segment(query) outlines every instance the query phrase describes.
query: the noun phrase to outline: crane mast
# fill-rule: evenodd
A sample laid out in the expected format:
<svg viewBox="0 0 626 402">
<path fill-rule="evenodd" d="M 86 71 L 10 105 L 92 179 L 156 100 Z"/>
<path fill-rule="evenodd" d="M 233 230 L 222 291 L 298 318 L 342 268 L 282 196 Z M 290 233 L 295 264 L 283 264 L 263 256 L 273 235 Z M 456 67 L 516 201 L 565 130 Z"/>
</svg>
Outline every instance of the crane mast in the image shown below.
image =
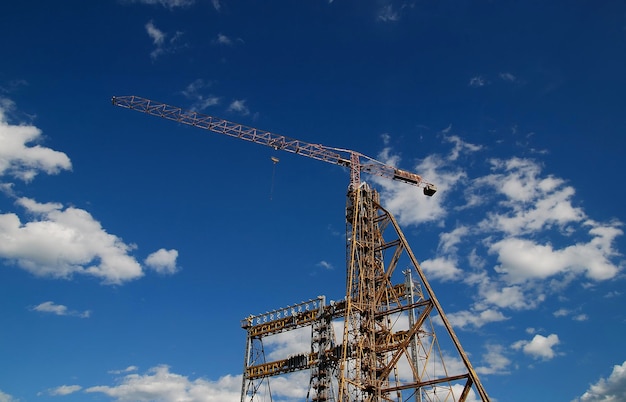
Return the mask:
<svg viewBox="0 0 626 402">
<path fill-rule="evenodd" d="M 422 179 L 420 175 L 388 165 L 355 151 L 310 143 L 136 96 L 112 97 L 112 105 L 133 110 L 325 162 L 349 168 L 350 176 L 346 209 L 346 298 L 338 304 L 326 306 L 324 297 L 245 319 L 241 325 L 248 333 L 242 385 L 241 402 L 255 401 L 262 383 L 272 376 L 307 369 L 311 370 L 311 380 L 307 402 L 350 402 L 417 401 L 466 401 L 473 389 L 482 402 L 489 402 L 489 398 L 394 217 L 381 206 L 378 193 L 360 178 L 361 173 L 376 175 L 423 188 L 424 195 L 431 196 L 437 191 L 436 186 Z M 263 337 L 310 325 L 312 329 L 311 352 L 271 362 L 264 361 Z M 450 373 L 443 361 L 443 354 L 431 320 L 431 312 L 436 313 L 447 333 L 449 345 L 457 351 L 465 372 Z M 401 263 L 408 268 L 402 272 L 408 275 L 403 284 L 392 284 L 392 276 Z M 335 342 L 332 319 L 343 318 L 342 342 Z M 403 314 L 408 316 L 408 324 L 398 325 Z M 410 275 L 412 269 L 417 273 L 417 282 Z"/>
<path fill-rule="evenodd" d="M 423 188 L 424 194 L 430 196 L 434 195 L 436 191 L 436 186 L 423 180 L 420 175 L 388 165 L 355 151 L 310 143 L 244 125 L 208 115 L 159 102 L 137 96 L 120 96 L 111 98 L 113 105 L 145 113 L 177 122 L 263 145 L 279 150 L 346 167 L 350 169 L 350 187 L 354 189 L 361 185 L 360 174 L 363 172 L 388 178 Z"/>
</svg>

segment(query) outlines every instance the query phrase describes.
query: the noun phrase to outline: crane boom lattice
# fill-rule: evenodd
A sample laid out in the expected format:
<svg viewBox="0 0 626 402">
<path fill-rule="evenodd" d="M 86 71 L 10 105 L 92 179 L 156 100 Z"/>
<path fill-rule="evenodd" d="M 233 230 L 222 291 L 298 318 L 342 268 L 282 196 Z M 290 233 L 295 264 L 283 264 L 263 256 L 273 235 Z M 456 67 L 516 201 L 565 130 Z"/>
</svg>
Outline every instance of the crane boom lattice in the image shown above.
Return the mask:
<svg viewBox="0 0 626 402">
<path fill-rule="evenodd" d="M 432 196 L 436 191 L 436 186 L 423 180 L 419 175 L 387 165 L 370 157 L 354 151 L 314 144 L 273 133 L 197 112 L 184 109 L 137 96 L 120 96 L 111 98 L 113 105 L 138 111 L 166 119 L 259 144 L 318 160 L 350 168 L 351 172 L 351 184 L 355 189 L 360 183 L 360 173 L 364 172 L 400 181 L 423 188 L 426 195 Z"/>
<path fill-rule="evenodd" d="M 215 117 L 135 96 L 112 97 L 114 105 L 318 160 L 349 168 L 350 174 L 346 210 L 346 290 L 344 300 L 326 305 L 324 296 L 286 308 L 247 318 L 241 323 L 247 334 L 241 397 L 241 402 L 250 402 L 271 399 L 270 377 L 310 370 L 309 390 L 306 397 L 307 402 L 408 402 L 467 401 L 472 393 L 483 402 L 490 400 L 401 230 L 394 217 L 381 206 L 377 191 L 361 180 L 361 173 L 373 174 L 423 188 L 424 195 L 433 196 L 437 188 L 417 174 L 393 167 L 354 151 L 305 142 Z M 272 361 L 266 361 L 264 339 L 287 331 L 311 328 L 311 350 Z M 431 314 L 436 314 L 448 336 L 442 339 L 436 335 Z M 443 355 L 455 358 L 454 371 L 446 365 Z M 399 270 L 404 274 L 404 282 L 393 284 Z M 341 341 L 337 342 L 334 335 L 341 330 Z M 411 273 L 417 273 L 415 281 Z"/>
</svg>

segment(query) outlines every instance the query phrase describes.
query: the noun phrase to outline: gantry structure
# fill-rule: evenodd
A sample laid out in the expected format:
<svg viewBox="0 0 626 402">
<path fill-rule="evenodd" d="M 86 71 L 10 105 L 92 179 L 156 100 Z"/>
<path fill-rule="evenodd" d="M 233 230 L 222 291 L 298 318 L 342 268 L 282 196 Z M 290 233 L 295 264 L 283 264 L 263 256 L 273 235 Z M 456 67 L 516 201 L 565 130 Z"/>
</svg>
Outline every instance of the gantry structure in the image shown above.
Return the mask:
<svg viewBox="0 0 626 402">
<path fill-rule="evenodd" d="M 270 380 L 275 377 L 308 370 L 310 374 L 306 400 L 313 402 L 344 402 L 465 401 L 471 396 L 484 402 L 489 402 L 489 398 L 395 218 L 381 206 L 379 194 L 359 177 L 363 172 L 421 187 L 426 196 L 435 195 L 436 187 L 422 179 L 420 175 L 390 166 L 355 151 L 309 143 L 137 96 L 124 96 L 111 99 L 114 105 L 293 153 L 349 168 L 350 176 L 346 207 L 346 291 L 344 300 L 327 304 L 324 296 L 266 313 L 248 317 L 241 322 L 247 334 L 241 393 L 241 402 L 272 400 Z M 304 328 L 310 329 L 310 350 L 269 361 L 263 342 L 270 337 Z M 400 273 L 404 279 L 397 282 Z"/>
<path fill-rule="evenodd" d="M 247 334 L 241 402 L 271 399 L 271 378 L 303 370 L 310 372 L 306 401 L 316 402 L 449 401 L 466 401 L 470 397 L 487 402 L 489 398 L 394 216 L 380 205 L 378 192 L 364 183 L 348 192 L 346 211 L 347 243 L 346 298 L 326 305 L 324 296 L 274 311 L 246 318 L 241 323 Z M 268 362 L 263 342 L 265 338 L 303 327 L 310 327 L 310 350 Z"/>
</svg>

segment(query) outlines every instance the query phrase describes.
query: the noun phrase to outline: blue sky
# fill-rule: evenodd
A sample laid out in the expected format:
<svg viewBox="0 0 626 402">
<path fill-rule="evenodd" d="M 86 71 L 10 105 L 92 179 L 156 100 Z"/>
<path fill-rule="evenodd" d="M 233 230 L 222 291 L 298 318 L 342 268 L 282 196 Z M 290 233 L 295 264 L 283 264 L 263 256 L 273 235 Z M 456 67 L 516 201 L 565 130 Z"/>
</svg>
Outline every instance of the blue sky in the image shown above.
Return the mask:
<svg viewBox="0 0 626 402">
<path fill-rule="evenodd" d="M 114 107 L 109 103 L 113 95 L 140 95 L 306 141 L 355 150 L 422 175 L 440 189 L 433 198 L 422 197 L 418 189 L 379 178 L 363 177 L 380 191 L 384 206 L 396 216 L 491 398 L 500 401 L 626 401 L 626 314 L 624 310 L 624 230 L 626 195 L 621 176 L 625 171 L 626 5 L 618 1 L 362 1 L 118 0 L 49 2 L 24 0 L 3 2 L 0 11 L 0 401 L 239 401 L 245 340 L 240 319 L 322 295 L 333 301 L 345 297 L 345 197 L 349 176 L 346 169 Z M 275 401 L 303 401 L 296 379 L 274 385 Z M 289 335 L 274 341 L 275 350 L 298 350 L 307 340 Z"/>
</svg>

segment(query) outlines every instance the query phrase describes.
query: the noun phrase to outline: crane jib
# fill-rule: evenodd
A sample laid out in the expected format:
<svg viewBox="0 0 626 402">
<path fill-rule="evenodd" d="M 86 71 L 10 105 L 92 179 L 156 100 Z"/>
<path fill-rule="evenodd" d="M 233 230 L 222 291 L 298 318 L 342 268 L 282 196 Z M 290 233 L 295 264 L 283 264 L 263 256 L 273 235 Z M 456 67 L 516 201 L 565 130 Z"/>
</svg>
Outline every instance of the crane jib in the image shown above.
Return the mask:
<svg viewBox="0 0 626 402">
<path fill-rule="evenodd" d="M 349 168 L 351 172 L 351 186 L 360 182 L 359 173 L 363 172 L 384 177 L 420 187 L 424 187 L 424 195 L 433 196 L 437 190 L 435 186 L 423 180 L 419 175 L 390 166 L 354 151 L 329 147 L 319 144 L 313 144 L 269 132 L 200 113 L 196 111 L 186 110 L 173 106 L 137 96 L 119 96 L 111 99 L 113 105 L 137 111 L 217 133 L 237 138 L 289 152 Z M 361 159 L 368 162 L 362 164 Z"/>
</svg>

